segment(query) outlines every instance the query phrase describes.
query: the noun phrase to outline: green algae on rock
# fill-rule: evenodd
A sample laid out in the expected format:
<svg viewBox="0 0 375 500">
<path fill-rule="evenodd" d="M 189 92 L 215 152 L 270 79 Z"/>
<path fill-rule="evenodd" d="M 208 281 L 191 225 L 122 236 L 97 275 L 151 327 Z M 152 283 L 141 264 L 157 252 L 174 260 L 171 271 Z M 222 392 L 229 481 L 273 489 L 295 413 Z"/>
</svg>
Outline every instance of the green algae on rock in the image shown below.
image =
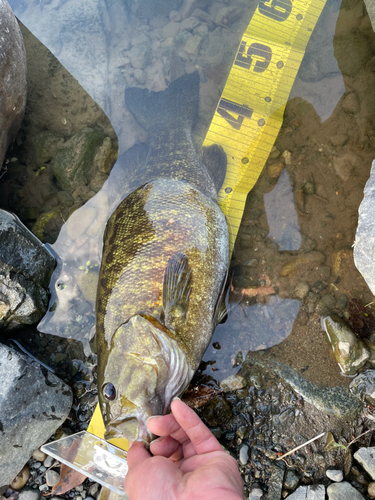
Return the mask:
<svg viewBox="0 0 375 500">
<path fill-rule="evenodd" d="M 329 344 L 332 346 L 333 352 L 336 360 L 343 374 L 347 376 L 351 376 L 356 374 L 360 368 L 364 366 L 367 361 L 370 357 L 370 352 L 362 340 L 355 336 L 355 335 L 349 326 L 343 319 L 336 315 L 321 318 L 321 325 L 327 334 Z"/>
</svg>

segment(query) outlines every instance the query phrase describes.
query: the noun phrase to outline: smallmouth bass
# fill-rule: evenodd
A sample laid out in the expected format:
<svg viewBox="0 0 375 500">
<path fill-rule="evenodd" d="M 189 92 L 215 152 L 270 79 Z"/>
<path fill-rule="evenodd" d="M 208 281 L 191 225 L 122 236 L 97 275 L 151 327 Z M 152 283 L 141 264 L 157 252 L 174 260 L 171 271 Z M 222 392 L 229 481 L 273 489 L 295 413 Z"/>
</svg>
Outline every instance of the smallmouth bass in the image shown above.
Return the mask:
<svg viewBox="0 0 375 500">
<path fill-rule="evenodd" d="M 152 438 L 146 426 L 149 416 L 168 413 L 172 399 L 184 392 L 199 365 L 221 315 L 221 305 L 229 262 L 229 240 L 226 220 L 217 203 L 217 191 L 225 173 L 220 172 L 220 151 L 212 147 L 213 157 L 219 159 L 215 178 L 215 161 L 207 167 L 199 161 L 191 139 L 191 130 L 197 111 L 199 88 L 199 74 L 195 73 L 181 77 L 171 84 L 166 91 L 157 93 L 139 89 L 128 89 L 125 93 L 126 106 L 149 134 L 149 149 L 146 161 L 140 168 L 138 176 L 139 186 L 120 203 L 107 222 L 98 286 L 96 308 L 96 336 L 98 359 L 98 388 L 100 405 L 106 429 L 106 438 L 123 437 L 133 440 L 149 442 Z"/>
</svg>

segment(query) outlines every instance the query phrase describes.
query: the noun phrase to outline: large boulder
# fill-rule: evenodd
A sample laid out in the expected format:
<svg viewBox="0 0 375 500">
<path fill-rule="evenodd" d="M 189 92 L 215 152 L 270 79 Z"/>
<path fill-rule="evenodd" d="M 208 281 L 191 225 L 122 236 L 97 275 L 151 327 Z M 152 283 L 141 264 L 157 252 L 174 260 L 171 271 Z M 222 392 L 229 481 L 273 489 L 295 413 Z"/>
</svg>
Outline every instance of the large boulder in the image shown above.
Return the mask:
<svg viewBox="0 0 375 500">
<path fill-rule="evenodd" d="M 0 330 L 12 330 L 26 324 L 33 324 L 40 320 L 47 310 L 48 304 L 48 288 L 50 277 L 55 265 L 55 260 L 44 246 L 19 220 L 16 216 L 4 210 L 0 210 Z"/>
<path fill-rule="evenodd" d="M 30 458 L 33 452 L 47 441 L 52 434 L 60 427 L 68 415 L 72 402 L 72 390 L 53 374 L 29 358 L 4 345 L 0 344 L 0 452 L 0 487 L 9 485 Z"/>
<path fill-rule="evenodd" d="M 11 142 L 15 137 L 19 129 L 24 113 L 26 102 L 26 59 L 25 50 L 21 33 L 16 19 L 9 5 L 7 0 L 0 0 L 0 166 L 2 165 L 6 151 Z"/>
<path fill-rule="evenodd" d="M 365 186 L 364 193 L 364 197 L 359 208 L 359 215 L 354 247 L 354 261 L 357 268 L 359 270 L 373 294 L 375 294 L 375 206 L 375 160 L 373 160 L 370 176 Z"/>
</svg>

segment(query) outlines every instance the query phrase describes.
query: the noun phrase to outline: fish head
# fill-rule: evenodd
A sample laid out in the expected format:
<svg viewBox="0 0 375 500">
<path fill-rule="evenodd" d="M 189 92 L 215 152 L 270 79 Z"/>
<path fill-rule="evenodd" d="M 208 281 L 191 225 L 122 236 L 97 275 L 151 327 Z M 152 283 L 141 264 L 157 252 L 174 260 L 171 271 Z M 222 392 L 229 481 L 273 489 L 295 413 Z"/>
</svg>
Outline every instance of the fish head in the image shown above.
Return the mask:
<svg viewBox="0 0 375 500">
<path fill-rule="evenodd" d="M 175 360 L 171 361 L 170 350 L 168 346 L 168 334 L 156 326 L 157 322 L 153 322 L 140 315 L 136 315 L 127 322 L 119 327 L 113 336 L 107 360 L 104 367 L 99 366 L 98 375 L 99 401 L 106 429 L 105 439 L 126 438 L 132 441 L 142 441 L 149 443 L 153 437 L 147 426 L 148 419 L 154 415 L 162 415 L 168 410 L 172 398 L 180 392 L 181 386 L 176 380 L 171 380 L 171 376 L 175 371 Z M 185 387 L 188 374 L 186 368 L 181 367 L 186 379 L 182 382 Z M 181 379 L 181 374 L 176 378 Z"/>
</svg>

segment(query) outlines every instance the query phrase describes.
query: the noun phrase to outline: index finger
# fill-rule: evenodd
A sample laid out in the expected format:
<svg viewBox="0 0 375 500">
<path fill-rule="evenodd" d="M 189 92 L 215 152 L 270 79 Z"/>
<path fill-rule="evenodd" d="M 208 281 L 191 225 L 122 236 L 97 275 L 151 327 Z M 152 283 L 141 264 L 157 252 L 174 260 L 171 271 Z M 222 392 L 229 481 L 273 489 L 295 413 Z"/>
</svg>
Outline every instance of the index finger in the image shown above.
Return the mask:
<svg viewBox="0 0 375 500">
<path fill-rule="evenodd" d="M 197 414 L 179 399 L 175 399 L 172 403 L 171 407 L 173 415 L 182 428 L 186 433 L 190 440 L 196 453 L 199 454 L 209 453 L 215 451 L 222 451 L 223 448 L 208 428 L 206 427 Z M 185 452 L 185 459 L 187 457 Z"/>
</svg>

